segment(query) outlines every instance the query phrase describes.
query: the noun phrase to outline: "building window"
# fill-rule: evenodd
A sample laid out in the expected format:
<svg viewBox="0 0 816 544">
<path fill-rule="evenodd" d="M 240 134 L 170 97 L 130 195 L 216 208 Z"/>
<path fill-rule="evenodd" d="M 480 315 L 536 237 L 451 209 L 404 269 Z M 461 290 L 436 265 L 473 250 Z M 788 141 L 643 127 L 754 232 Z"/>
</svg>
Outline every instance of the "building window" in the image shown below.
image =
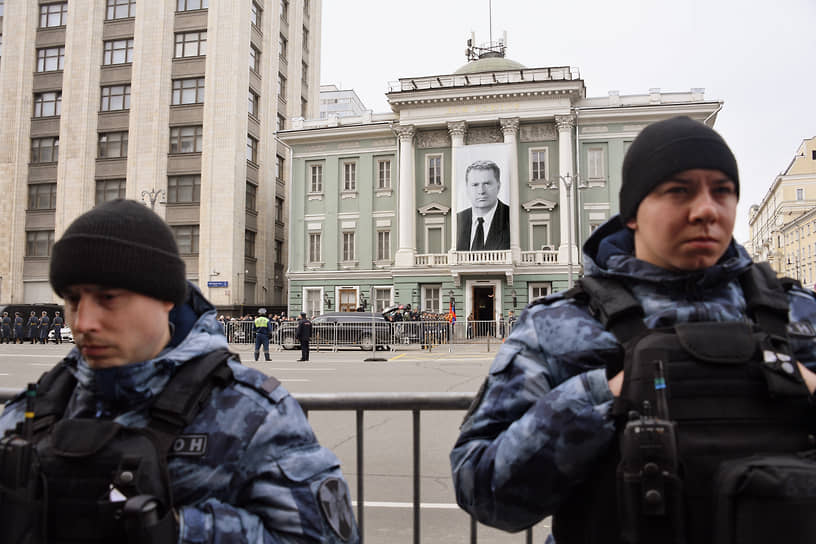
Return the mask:
<svg viewBox="0 0 816 544">
<path fill-rule="evenodd" d="M 250 258 L 256 258 L 255 248 L 256 236 L 256 232 L 249 230 L 245 230 L 245 257 Z"/>
<path fill-rule="evenodd" d="M 422 307 L 423 311 L 437 312 L 441 311 L 441 286 L 423 286 L 422 292 L 423 294 L 423 300 Z"/>
<path fill-rule="evenodd" d="M 385 288 L 374 288 L 374 305 L 373 311 L 382 312 L 391 305 L 391 290 L 390 286 Z"/>
<path fill-rule="evenodd" d="M 247 211 L 256 212 L 257 210 L 256 206 L 257 198 L 257 186 L 251 182 L 247 181 L 246 186 L 246 202 L 245 207 Z"/>
<path fill-rule="evenodd" d="M 343 162 L 343 191 L 356 191 L 357 186 L 356 185 L 356 162 Z"/>
<path fill-rule="evenodd" d="M 546 181 L 548 177 L 548 148 L 539 148 L 537 149 L 530 149 L 530 161 L 529 168 L 531 181 Z"/>
<path fill-rule="evenodd" d="M 256 118 L 259 116 L 259 95 L 249 89 L 248 94 L 248 113 Z"/>
<path fill-rule="evenodd" d="M 205 86 L 203 77 L 201 78 L 177 79 L 172 81 L 172 96 L 171 105 L 199 104 L 204 102 Z"/>
<path fill-rule="evenodd" d="M 321 255 L 321 233 L 309 233 L 308 262 L 313 263 L 317 263 L 322 262 Z"/>
<path fill-rule="evenodd" d="M 54 243 L 54 231 L 26 231 L 26 257 L 49 257 Z"/>
<path fill-rule="evenodd" d="M 38 49 L 37 52 L 37 72 L 46 72 L 63 70 L 64 66 L 65 49 L 64 45 L 59 47 L 54 47 Z"/>
<path fill-rule="evenodd" d="M 281 20 L 286 21 L 288 21 L 289 0 L 280 0 L 280 16 Z"/>
<path fill-rule="evenodd" d="M 284 221 L 284 201 L 281 197 L 276 197 L 275 202 L 275 221 L 282 224 Z"/>
<path fill-rule="evenodd" d="M 250 13 L 251 24 L 259 29 L 261 26 L 262 10 L 258 4 L 252 1 L 251 8 L 251 15 Z"/>
<path fill-rule="evenodd" d="M 288 41 L 283 34 L 279 34 L 279 56 L 281 61 L 287 62 L 288 54 Z"/>
<path fill-rule="evenodd" d="M 203 130 L 201 126 L 188 126 L 184 127 L 172 127 L 170 130 L 170 153 L 196 153 L 202 151 Z"/>
<path fill-rule="evenodd" d="M 323 193 L 323 164 L 311 164 L 310 167 L 310 193 Z"/>
<path fill-rule="evenodd" d="M 426 185 L 433 186 L 442 186 L 442 155 L 426 155 Z"/>
<path fill-rule="evenodd" d="M 343 261 L 349 262 L 355 260 L 356 253 L 355 246 L 356 232 L 342 232 L 343 247 L 342 254 Z"/>
<path fill-rule="evenodd" d="M 192 11 L 197 10 L 204 9 L 208 8 L 208 0 L 178 0 L 177 5 L 177 11 L 181 12 L 184 11 Z"/>
<path fill-rule="evenodd" d="M 207 31 L 179 33 L 175 34 L 175 58 L 193 57 L 206 55 Z"/>
<path fill-rule="evenodd" d="M 126 192 L 126 179 L 113 179 L 111 180 L 97 180 L 95 188 L 95 205 L 121 198 L 125 198 Z"/>
<path fill-rule="evenodd" d="M 134 17 L 136 6 L 136 0 L 107 0 L 107 6 L 106 19 L 109 20 L 128 18 Z"/>
<path fill-rule="evenodd" d="M 310 8 L 310 4 L 309 0 L 304 0 L 303 4 L 303 8 L 304 16 L 308 17 L 309 15 Z"/>
<path fill-rule="evenodd" d="M 390 231 L 377 231 L 377 255 L 376 259 L 379 261 L 383 261 L 390 260 L 391 256 L 390 241 Z"/>
<path fill-rule="evenodd" d="M 280 240 L 275 240 L 274 251 L 275 264 L 282 264 L 283 260 L 283 242 Z"/>
<path fill-rule="evenodd" d="M 308 102 L 305 98 L 301 97 L 301 117 L 305 119 L 306 118 L 308 117 Z M 0 36 L 1 40 L 2 36 Z"/>
<path fill-rule="evenodd" d="M 56 209 L 56 183 L 46 183 L 44 184 L 33 184 L 29 185 L 28 198 L 28 210 L 52 210 Z"/>
<path fill-rule="evenodd" d="M 248 135 L 247 138 L 246 157 L 247 161 L 258 164 L 258 140 L 253 137 Z"/>
<path fill-rule="evenodd" d="M 53 163 L 58 161 L 59 141 L 59 137 L 46 137 L 44 138 L 35 138 L 31 140 L 31 164 Z"/>
<path fill-rule="evenodd" d="M 286 98 L 286 87 L 287 79 L 283 74 L 279 72 L 277 80 L 278 90 L 277 88 L 279 98 L 285 100 Z"/>
<path fill-rule="evenodd" d="M 260 61 L 261 53 L 254 45 L 250 45 L 249 60 L 249 69 L 258 74 L 260 74 Z"/>
<path fill-rule="evenodd" d="M 61 112 L 61 91 L 54 91 L 50 92 L 36 93 L 34 96 L 34 117 L 48 117 L 59 116 Z"/>
<path fill-rule="evenodd" d="M 601 180 L 605 179 L 605 169 L 604 148 L 588 148 L 587 153 L 587 173 L 588 179 L 595 180 Z"/>
<path fill-rule="evenodd" d="M 286 119 L 283 115 L 279 113 L 277 116 L 277 130 L 280 131 L 284 130 L 285 128 Z"/>
<path fill-rule="evenodd" d="M 129 85 L 121 85 L 102 87 L 101 91 L 101 111 L 111 111 L 128 110 L 130 106 L 130 100 L 131 86 Z"/>
<path fill-rule="evenodd" d="M 379 159 L 377 162 L 378 189 L 391 189 L 391 160 L 387 159 Z"/>
<path fill-rule="evenodd" d="M 303 55 L 307 57 L 309 50 L 309 32 L 305 25 L 302 29 L 302 43 Z"/>
<path fill-rule="evenodd" d="M 178 225 L 171 227 L 179 249 L 179 253 L 183 255 L 191 255 L 198 254 L 199 250 L 199 225 Z"/>
<path fill-rule="evenodd" d="M 277 181 L 283 181 L 285 173 L 284 172 L 285 163 L 285 159 L 279 155 L 276 155 L 275 174 Z"/>
<path fill-rule="evenodd" d="M 44 4 L 40 6 L 40 28 L 47 28 L 65 26 L 67 18 L 68 2 L 62 2 L 60 3 Z"/>
<path fill-rule="evenodd" d="M 200 203 L 200 194 L 201 176 L 197 174 L 191 175 L 169 176 L 167 188 L 167 201 L 170 204 L 183 203 Z"/>
<path fill-rule="evenodd" d="M 802 188 L 796 188 L 796 200 L 799 201 L 804 200 L 804 189 Z"/>
<path fill-rule="evenodd" d="M 529 291 L 529 296 L 531 301 L 537 298 L 549 295 L 551 292 L 552 287 L 550 283 L 528 283 Z"/>
<path fill-rule="evenodd" d="M 309 67 L 307 63 L 302 61 L 302 78 L 301 80 L 304 87 L 308 87 L 308 79 Z"/>
<path fill-rule="evenodd" d="M 103 45 L 103 65 L 111 65 L 132 63 L 133 59 L 134 44 L 134 40 L 132 39 L 126 39 L 105 41 Z"/>
<path fill-rule="evenodd" d="M 128 132 L 122 132 L 118 132 L 100 133 L 98 143 L 98 158 L 123 158 L 128 156 Z"/>
</svg>

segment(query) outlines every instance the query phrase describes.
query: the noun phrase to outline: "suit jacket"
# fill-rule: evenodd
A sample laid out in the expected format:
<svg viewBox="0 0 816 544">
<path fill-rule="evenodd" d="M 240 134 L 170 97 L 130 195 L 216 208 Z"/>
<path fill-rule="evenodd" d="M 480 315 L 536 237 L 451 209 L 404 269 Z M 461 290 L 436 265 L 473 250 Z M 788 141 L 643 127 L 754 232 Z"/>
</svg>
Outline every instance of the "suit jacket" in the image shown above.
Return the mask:
<svg viewBox="0 0 816 544">
<path fill-rule="evenodd" d="M 509 206 L 499 200 L 497 206 L 489 231 L 485 240 L 485 250 L 505 250 L 510 248 Z M 472 208 L 467 208 L 457 214 L 457 251 L 469 251 L 471 246 Z"/>
</svg>

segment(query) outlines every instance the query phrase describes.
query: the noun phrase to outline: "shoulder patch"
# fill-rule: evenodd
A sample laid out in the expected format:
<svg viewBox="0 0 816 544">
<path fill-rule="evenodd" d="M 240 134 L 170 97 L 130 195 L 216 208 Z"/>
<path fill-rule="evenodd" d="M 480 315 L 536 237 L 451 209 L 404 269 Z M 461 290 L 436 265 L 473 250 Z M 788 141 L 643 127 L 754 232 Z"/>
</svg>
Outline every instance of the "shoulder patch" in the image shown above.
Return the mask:
<svg viewBox="0 0 816 544">
<path fill-rule="evenodd" d="M 816 337 L 816 330 L 810 322 L 804 321 L 799 321 L 797 322 L 792 322 L 787 325 L 787 330 L 790 335 L 794 336 L 811 338 Z"/>
<path fill-rule="evenodd" d="M 337 478 L 329 478 L 322 483 L 318 491 L 318 497 L 323 517 L 334 533 L 344 541 L 348 541 L 353 532 L 354 521 L 349 494 L 345 482 Z"/>
<path fill-rule="evenodd" d="M 168 453 L 168 456 L 176 455 L 177 456 L 204 456 L 207 451 L 208 435 L 204 434 L 189 434 L 187 435 L 180 435 L 175 438 Z"/>
</svg>

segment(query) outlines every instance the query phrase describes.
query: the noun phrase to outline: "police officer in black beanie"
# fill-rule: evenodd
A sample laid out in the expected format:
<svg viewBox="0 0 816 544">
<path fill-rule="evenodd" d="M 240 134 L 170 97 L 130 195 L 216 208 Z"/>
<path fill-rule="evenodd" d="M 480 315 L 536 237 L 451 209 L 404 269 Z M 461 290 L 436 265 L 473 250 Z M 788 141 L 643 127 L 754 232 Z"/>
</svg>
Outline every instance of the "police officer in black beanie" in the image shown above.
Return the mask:
<svg viewBox="0 0 816 544">
<path fill-rule="evenodd" d="M 116 200 L 99 205 L 76 219 L 53 246 L 49 277 L 55 292 L 64 299 L 66 320 L 74 335 L 75 346 L 66 358 L 39 380 L 35 397 L 14 399 L 0 414 L 0 433 L 24 428 L 20 423 L 32 414 L 34 423 L 8 443 L 0 440 L 0 542 L 44 542 L 41 526 L 65 542 L 152 544 L 187 542 L 358 542 L 348 491 L 335 455 L 320 446 L 299 405 L 277 381 L 243 365 L 231 351 L 215 309 L 189 281 L 172 232 L 160 217 L 138 201 Z M 23 469 L 14 448 L 33 442 L 39 463 Z M 331 503 L 332 509 L 314 507 L 322 502 Z M 37 498 L 20 504 L 20 496 Z"/>
</svg>

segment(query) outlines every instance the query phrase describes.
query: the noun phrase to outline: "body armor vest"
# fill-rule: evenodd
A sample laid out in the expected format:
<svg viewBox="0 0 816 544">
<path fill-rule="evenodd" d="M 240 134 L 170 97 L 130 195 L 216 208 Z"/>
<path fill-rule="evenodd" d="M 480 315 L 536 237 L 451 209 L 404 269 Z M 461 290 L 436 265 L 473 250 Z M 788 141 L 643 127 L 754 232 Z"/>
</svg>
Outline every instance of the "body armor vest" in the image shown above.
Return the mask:
<svg viewBox="0 0 816 544">
<path fill-rule="evenodd" d="M 559 544 L 609 542 L 698 544 L 742 542 L 769 542 L 761 539 L 737 540 L 733 538 L 735 522 L 727 516 L 723 495 L 726 484 L 717 482 L 718 474 L 729 467 L 730 461 L 759 453 L 794 454 L 814 447 L 814 411 L 808 400 L 809 394 L 787 343 L 787 295 L 771 269 L 755 264 L 740 278 L 753 322 L 708 322 L 680 323 L 666 329 L 646 329 L 641 305 L 618 281 L 606 278 L 582 278 L 580 289 L 588 299 L 590 310 L 624 347 L 624 380 L 621 393 L 613 405 L 618 439 L 597 463 L 595 471 L 570 496 L 555 514 L 553 532 Z M 800 507 L 798 526 L 786 527 L 771 519 L 777 542 L 810 542 L 816 529 L 816 519 L 816 485 L 809 503 Z M 622 368 L 607 368 L 609 379 Z M 762 525 L 758 519 L 752 521 L 753 527 Z M 777 504 L 769 495 L 768 505 Z"/>
</svg>

